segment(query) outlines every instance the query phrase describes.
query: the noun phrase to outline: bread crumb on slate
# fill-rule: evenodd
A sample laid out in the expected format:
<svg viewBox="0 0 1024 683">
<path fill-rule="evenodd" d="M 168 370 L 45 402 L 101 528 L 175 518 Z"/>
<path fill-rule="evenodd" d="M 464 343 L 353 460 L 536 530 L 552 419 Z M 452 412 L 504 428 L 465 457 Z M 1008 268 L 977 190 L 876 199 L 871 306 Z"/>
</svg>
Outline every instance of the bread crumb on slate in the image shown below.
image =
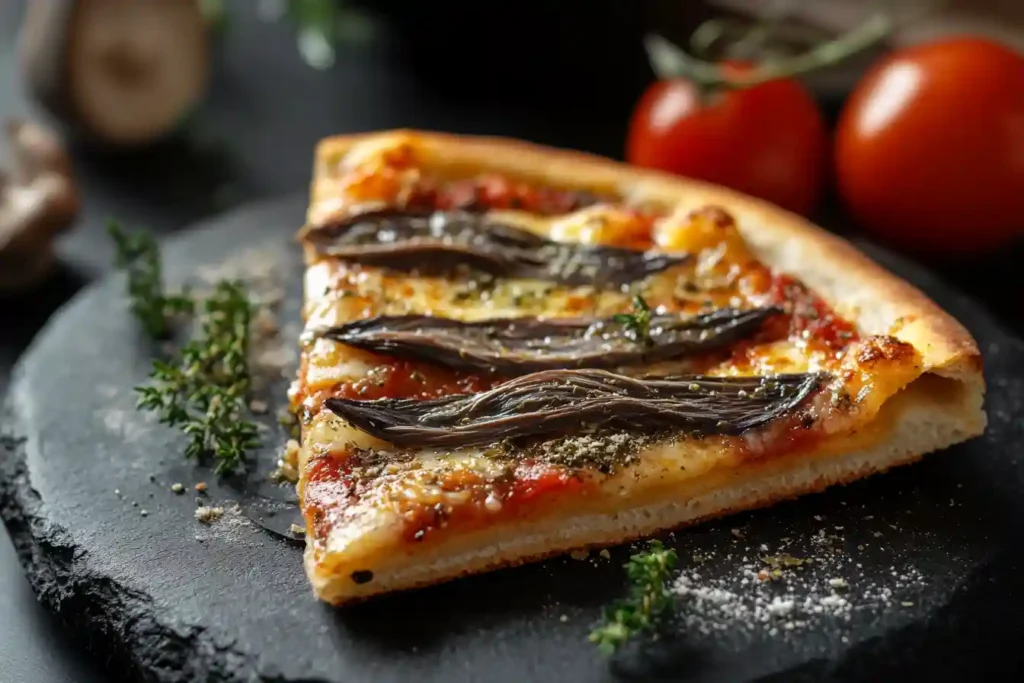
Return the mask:
<svg viewBox="0 0 1024 683">
<path fill-rule="evenodd" d="M 571 558 L 575 560 L 586 560 L 589 556 L 589 550 L 585 549 L 576 549 L 569 553 Z"/>
<path fill-rule="evenodd" d="M 207 483 L 202 481 L 194 484 L 194 490 L 197 492 L 202 493 L 206 491 L 208 487 Z"/>
<path fill-rule="evenodd" d="M 306 531 L 305 527 L 295 524 L 290 524 L 290 533 L 297 535 L 305 535 Z"/>
<path fill-rule="evenodd" d="M 271 478 L 276 481 L 286 481 L 294 483 L 298 481 L 298 461 L 301 448 L 297 440 L 293 439 L 289 439 L 286 444 L 283 452 L 278 461 L 278 467 L 271 473 Z"/>
<path fill-rule="evenodd" d="M 194 515 L 197 520 L 203 523 L 210 524 L 223 516 L 225 510 L 221 507 L 205 506 L 196 508 Z"/>
<path fill-rule="evenodd" d="M 179 495 L 183 493 L 185 489 L 183 484 L 179 482 L 173 483 L 170 488 L 172 492 Z"/>
<path fill-rule="evenodd" d="M 147 514 L 149 514 L 147 510 L 145 509 L 141 509 L 140 511 L 140 515 L 144 517 L 149 515 Z"/>
</svg>

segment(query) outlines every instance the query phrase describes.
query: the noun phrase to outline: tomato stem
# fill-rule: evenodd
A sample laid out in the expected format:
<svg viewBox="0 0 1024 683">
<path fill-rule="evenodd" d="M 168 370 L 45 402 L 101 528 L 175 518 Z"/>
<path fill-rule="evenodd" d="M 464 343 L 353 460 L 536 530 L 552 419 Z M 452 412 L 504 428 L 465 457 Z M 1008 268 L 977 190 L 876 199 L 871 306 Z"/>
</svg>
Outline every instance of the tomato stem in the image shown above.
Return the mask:
<svg viewBox="0 0 1024 683">
<path fill-rule="evenodd" d="M 645 45 L 652 67 L 659 79 L 682 77 L 689 79 L 705 92 L 720 88 L 747 88 L 773 80 L 795 76 L 837 63 L 881 41 L 891 33 L 894 27 L 894 20 L 885 11 L 873 14 L 858 26 L 833 40 L 820 44 L 804 53 L 790 58 L 763 63 L 749 72 L 727 72 L 718 64 L 694 57 L 657 34 L 650 34 L 645 37 Z"/>
</svg>

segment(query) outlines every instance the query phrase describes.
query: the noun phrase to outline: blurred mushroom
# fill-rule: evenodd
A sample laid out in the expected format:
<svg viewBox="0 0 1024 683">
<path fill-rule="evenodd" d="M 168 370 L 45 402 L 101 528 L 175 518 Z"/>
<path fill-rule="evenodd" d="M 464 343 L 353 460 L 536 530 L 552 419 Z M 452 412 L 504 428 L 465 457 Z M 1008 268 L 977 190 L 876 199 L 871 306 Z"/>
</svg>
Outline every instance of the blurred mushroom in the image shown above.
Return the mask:
<svg viewBox="0 0 1024 683">
<path fill-rule="evenodd" d="M 201 99 L 207 86 L 210 62 L 209 28 L 196 0 L 161 0 L 157 2 L 139 2 L 135 0 L 34 0 L 28 5 L 20 36 L 22 67 L 30 92 L 51 114 L 81 133 L 105 143 L 122 146 L 145 144 L 170 132 Z"/>
<path fill-rule="evenodd" d="M 14 167 L 6 171 L 0 170 L 0 293 L 8 292 L 33 284 L 47 274 L 53 261 L 53 241 L 56 236 L 70 227 L 78 213 L 79 199 L 72 175 L 70 162 L 57 135 L 35 123 L 13 120 L 6 123 L 5 130 Z"/>
</svg>

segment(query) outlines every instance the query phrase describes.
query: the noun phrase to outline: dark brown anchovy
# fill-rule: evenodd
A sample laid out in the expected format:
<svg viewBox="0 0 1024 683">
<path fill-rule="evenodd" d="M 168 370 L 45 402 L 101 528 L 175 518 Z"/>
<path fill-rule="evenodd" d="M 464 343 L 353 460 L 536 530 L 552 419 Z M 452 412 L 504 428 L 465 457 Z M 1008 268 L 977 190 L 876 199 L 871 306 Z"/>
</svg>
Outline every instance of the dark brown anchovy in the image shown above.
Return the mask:
<svg viewBox="0 0 1024 683">
<path fill-rule="evenodd" d="M 603 431 L 638 433 L 679 433 L 736 435 L 765 425 L 798 409 L 828 379 L 826 374 L 792 374 L 769 377 L 730 377 L 684 376 L 656 379 L 637 379 L 600 370 L 550 370 L 516 378 L 485 392 L 427 400 L 387 399 L 368 401 L 333 398 L 324 401 L 327 408 L 364 432 L 399 446 L 455 448 L 490 445 L 507 438 L 568 436 Z"/>
<path fill-rule="evenodd" d="M 754 334 L 770 316 L 783 312 L 781 308 L 769 307 L 748 310 L 724 309 L 694 316 L 660 315 L 650 318 L 649 344 L 632 340 L 615 319 L 560 319 L 514 318 L 467 322 L 422 315 L 383 316 L 357 321 L 324 330 L 320 335 L 354 347 L 403 359 L 424 361 L 456 370 L 514 375 L 560 368 L 612 368 L 667 360 L 723 347 Z"/>
<path fill-rule="evenodd" d="M 520 228 L 498 222 L 484 215 L 464 212 L 419 213 L 385 210 L 360 215 L 304 230 L 304 238 L 318 253 L 364 264 L 427 274 L 449 272 L 465 266 L 496 276 L 530 278 L 553 281 L 572 286 L 585 285 L 620 287 L 643 279 L 687 260 L 689 255 L 637 251 L 613 247 L 554 242 Z"/>
</svg>

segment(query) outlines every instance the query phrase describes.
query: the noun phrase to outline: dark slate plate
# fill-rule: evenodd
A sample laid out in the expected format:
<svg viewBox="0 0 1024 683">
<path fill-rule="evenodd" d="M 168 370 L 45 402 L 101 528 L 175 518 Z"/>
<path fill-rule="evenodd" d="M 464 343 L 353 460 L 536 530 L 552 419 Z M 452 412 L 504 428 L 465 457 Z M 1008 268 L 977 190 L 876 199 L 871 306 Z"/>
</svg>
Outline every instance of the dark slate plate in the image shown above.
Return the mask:
<svg viewBox="0 0 1024 683">
<path fill-rule="evenodd" d="M 24 358 L 9 398 L 7 435 L 2 442 L 1 511 L 39 598 L 109 666 L 152 681 L 470 681 L 695 680 L 887 680 L 912 673 L 944 680 L 1013 671 L 1020 662 L 1024 496 L 1020 411 L 1024 388 L 1024 345 L 1004 333 L 981 309 L 916 268 L 872 248 L 873 255 L 930 293 L 971 328 L 986 354 L 991 425 L 985 437 L 887 475 L 672 535 L 689 588 L 672 631 L 658 642 L 638 644 L 607 660 L 585 640 L 603 605 L 621 592 L 627 547 L 583 560 L 566 557 L 335 610 L 314 601 L 302 572 L 300 550 L 232 512 L 210 527 L 194 521 L 193 482 L 210 481 L 209 502 L 247 501 L 256 489 L 288 498 L 264 481 L 286 436 L 271 414 L 250 482 L 215 482 L 209 471 L 184 463 L 180 437 L 136 413 L 131 388 L 144 381 L 152 352 L 125 309 L 120 275 L 91 286 L 54 318 Z M 297 324 L 301 264 L 291 236 L 303 216 L 304 197 L 295 197 L 224 215 L 167 244 L 167 272 L 175 285 L 189 279 L 200 265 L 255 260 L 238 252 L 249 247 L 275 254 L 291 282 L 279 320 Z M 772 583 L 752 579 L 764 555 L 781 551 L 813 561 Z M 290 367 L 264 394 L 279 406 Z M 173 481 L 190 487 L 186 496 L 170 492 Z M 294 348 L 287 333 L 281 351 Z"/>
</svg>

